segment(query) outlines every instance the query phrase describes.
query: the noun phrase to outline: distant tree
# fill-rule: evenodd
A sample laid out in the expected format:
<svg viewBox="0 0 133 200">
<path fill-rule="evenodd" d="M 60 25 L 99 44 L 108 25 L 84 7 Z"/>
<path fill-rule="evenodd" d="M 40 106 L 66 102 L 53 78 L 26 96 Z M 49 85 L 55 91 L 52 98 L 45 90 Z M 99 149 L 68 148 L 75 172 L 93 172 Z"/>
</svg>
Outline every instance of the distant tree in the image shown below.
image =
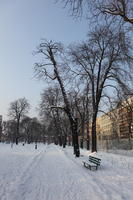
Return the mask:
<svg viewBox="0 0 133 200">
<path fill-rule="evenodd" d="M 39 120 L 35 117 L 36 118 L 32 118 L 30 128 L 30 133 L 32 136 L 32 143 L 34 141 L 36 143 L 39 141 L 43 141 L 42 135 L 42 131 L 45 131 L 42 129 L 42 125 Z"/>
<path fill-rule="evenodd" d="M 16 121 L 12 120 L 6 120 L 8 121 L 4 121 L 3 126 L 3 136 L 5 141 L 8 142 L 14 143 L 15 141 L 16 136 L 17 134 L 16 135 L 17 126 Z"/>
<path fill-rule="evenodd" d="M 31 131 L 30 132 L 31 126 L 32 118 L 28 117 L 29 116 L 24 116 L 22 120 L 21 121 L 20 127 L 21 129 L 21 134 L 22 134 L 25 141 L 26 142 L 29 144 L 32 142 L 32 138 Z"/>
<path fill-rule="evenodd" d="M 8 114 L 12 120 L 14 120 L 16 123 L 16 136 L 15 140 L 16 144 L 18 144 L 18 140 L 20 135 L 20 130 L 19 132 L 20 126 L 20 122 L 22 118 L 23 118 L 26 113 L 28 113 L 28 112 L 30 108 L 30 106 L 27 100 L 28 99 L 22 98 L 19 99 L 15 101 L 10 103 L 10 105 Z"/>
<path fill-rule="evenodd" d="M 40 122 L 37 118 L 31 118 L 27 116 L 24 116 L 22 120 L 21 121 L 20 126 L 21 138 L 23 138 L 23 140 L 29 144 L 32 142 L 38 142 L 36 141 L 44 142 L 46 133 L 45 129 L 45 125 Z"/>
<path fill-rule="evenodd" d="M 2 140 L 2 136 L 3 132 L 2 127 L 2 120 L 0 120 L 0 143 Z"/>
<path fill-rule="evenodd" d="M 40 115 L 43 120 L 43 121 L 47 121 L 47 126 L 49 126 L 49 122 L 50 124 L 51 130 L 53 130 L 53 134 L 52 132 L 53 137 L 55 137 L 55 143 L 59 143 L 61 146 L 65 140 L 64 138 L 66 138 L 66 134 L 62 125 L 62 124 L 64 121 L 64 112 L 61 111 L 63 110 L 55 109 L 51 109 L 52 106 L 54 106 L 58 107 L 60 104 L 60 107 L 63 103 L 63 101 L 61 93 L 60 88 L 56 86 L 52 86 L 54 87 L 49 87 L 42 92 L 41 95 L 41 102 L 39 106 Z M 50 122 L 51 122 L 52 120 L 52 125 Z"/>
</svg>

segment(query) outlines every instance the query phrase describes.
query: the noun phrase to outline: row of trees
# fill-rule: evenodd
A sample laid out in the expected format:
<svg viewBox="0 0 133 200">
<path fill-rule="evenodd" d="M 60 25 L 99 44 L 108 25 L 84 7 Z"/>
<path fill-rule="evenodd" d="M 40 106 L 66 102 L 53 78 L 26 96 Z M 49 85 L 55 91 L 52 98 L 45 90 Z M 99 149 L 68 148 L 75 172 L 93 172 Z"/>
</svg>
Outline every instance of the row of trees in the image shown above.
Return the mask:
<svg viewBox="0 0 133 200">
<path fill-rule="evenodd" d="M 43 137 L 44 129 L 46 125 L 48 131 L 57 135 L 61 144 L 60 138 L 62 137 L 64 146 L 66 142 L 66 136 L 72 133 L 72 138 L 75 156 L 76 154 L 77 158 L 80 154 L 79 150 L 78 137 L 79 130 L 81 130 L 83 137 L 84 135 L 85 125 L 91 122 L 92 144 L 92 152 L 97 151 L 96 128 L 96 120 L 99 111 L 105 111 L 105 102 L 111 103 L 112 96 L 113 96 L 121 92 L 128 96 L 132 93 L 131 87 L 132 77 L 132 49 L 131 40 L 125 30 L 131 30 L 131 26 L 125 25 L 124 27 L 123 22 L 129 22 L 126 24 L 133 25 L 133 20 L 132 15 L 133 5 L 132 1 L 122 0 L 95 0 L 90 2 L 89 0 L 64 0 L 65 5 L 69 5 L 72 10 L 73 16 L 79 16 L 83 15 L 84 8 L 90 23 L 100 18 L 100 25 L 93 24 L 93 30 L 89 31 L 86 40 L 76 44 L 72 44 L 65 48 L 63 44 L 53 41 L 42 40 L 38 47 L 35 54 L 39 54 L 43 57 L 41 61 L 35 64 L 35 72 L 38 77 L 47 80 L 51 85 L 48 89 L 43 92 L 41 96 L 40 114 L 45 122 L 45 126 L 40 123 L 36 118 L 30 118 L 25 116 L 29 109 L 30 105 L 25 98 L 20 99 L 11 103 L 9 113 L 11 120 L 5 123 L 5 133 L 10 137 L 18 144 L 18 140 L 23 137 L 29 142 L 39 137 Z M 88 132 L 87 146 L 89 149 L 89 134 Z M 58 86 L 53 86 L 53 80 Z M 89 129 L 87 126 L 87 130 L 89 133 Z M 120 26 L 117 25 L 119 21 Z M 16 131 L 10 131 L 14 129 Z"/>
<path fill-rule="evenodd" d="M 68 97 L 68 91 L 71 86 L 74 85 L 74 81 L 78 84 L 78 88 L 82 90 L 87 88 L 86 92 L 86 96 L 91 102 L 92 141 L 92 152 L 97 151 L 96 136 L 96 119 L 98 114 L 100 103 L 102 103 L 102 99 L 110 99 L 112 94 L 114 90 L 118 92 L 118 86 L 128 93 L 130 91 L 128 83 L 132 80 L 131 74 L 132 70 L 132 56 L 131 52 L 132 48 L 128 40 L 129 39 L 125 37 L 125 33 L 121 29 L 115 30 L 110 26 L 102 26 L 94 29 L 96 30 L 88 34 L 88 38 L 87 40 L 75 45 L 75 44 L 70 45 L 67 49 L 63 48 L 63 45 L 59 43 L 51 41 L 42 41 L 37 49 L 37 53 L 44 56 L 45 60 L 35 64 L 36 75 L 40 78 L 40 77 L 45 78 L 49 80 L 58 82 L 64 103 L 58 104 L 53 101 L 50 108 L 55 109 L 60 109 L 64 111 L 67 115 L 70 123 L 72 133 L 74 149 L 74 153 L 79 157 L 79 154 L 77 120 L 74 115 L 70 100 Z M 66 85 L 66 81 L 70 84 L 70 80 L 73 80 L 71 85 Z M 75 107 L 77 103 L 77 99 L 75 100 Z M 110 88 L 110 92 L 108 92 L 108 88 Z M 80 111 L 83 111 L 83 107 L 82 107 Z M 85 108 L 87 112 L 88 109 Z"/>
<path fill-rule="evenodd" d="M 6 121 L 3 122 L 3 131 L 2 129 L 3 135 L 0 137 L 3 137 L 3 140 L 14 143 L 18 144 L 19 141 L 27 143 L 35 142 L 39 141 L 44 142 L 45 140 L 46 133 L 45 126 L 36 118 L 32 118 L 26 115 L 28 112 L 30 108 L 30 104 L 28 103 L 27 99 L 23 98 L 19 98 L 21 99 L 16 100 L 10 104 L 9 110 L 8 114 L 10 119 Z"/>
<path fill-rule="evenodd" d="M 48 133 L 55 137 L 55 143 L 63 144 L 64 148 L 66 144 L 66 140 L 70 145 L 71 143 L 71 135 L 72 137 L 71 130 L 69 120 L 67 117 L 67 115 L 64 110 L 64 103 L 60 89 L 57 84 L 56 86 L 51 87 L 49 87 L 42 92 L 41 97 L 40 110 L 40 114 L 42 121 L 47 121 Z M 77 91 L 73 89 L 67 93 L 67 96 L 70 103 L 71 109 L 72 114 L 77 123 L 77 127 L 76 127 L 78 135 L 82 135 L 82 139 L 83 138 L 85 134 L 85 128 L 86 124 L 89 124 L 89 121 L 91 117 L 90 115 L 91 113 L 90 99 L 88 98 L 88 94 L 86 90 L 81 91 Z M 89 130 L 88 128 L 87 148 L 89 151 Z M 82 149 L 83 147 L 83 139 L 82 140 L 80 146 Z M 56 141 L 59 140 L 58 142 Z"/>
<path fill-rule="evenodd" d="M 73 110 L 69 96 L 69 85 L 66 86 L 66 81 L 70 82 L 70 79 L 74 79 L 76 83 L 78 82 L 80 90 L 87 88 L 87 98 L 91 100 L 92 142 L 92 152 L 97 151 L 96 132 L 96 120 L 99 110 L 99 108 L 103 98 L 108 98 L 110 103 L 110 96 L 107 89 L 110 88 L 110 94 L 113 94 L 113 90 L 118 91 L 118 86 L 125 92 L 129 94 L 129 82 L 133 78 L 130 76 L 132 69 L 131 63 L 132 63 L 131 43 L 124 31 L 131 26 L 124 26 L 124 21 L 131 25 L 133 24 L 133 18 L 132 14 L 133 8 L 133 3 L 129 0 L 96 0 L 92 1 L 86 0 L 62 0 L 65 6 L 69 5 L 72 12 L 72 15 L 77 17 L 81 16 L 85 13 L 90 24 L 93 23 L 93 31 L 89 31 L 88 38 L 87 40 L 75 45 L 75 43 L 64 49 L 62 44 L 52 41 L 42 41 L 37 49 L 37 53 L 42 55 L 46 60 L 35 64 L 36 75 L 49 81 L 50 80 L 58 82 L 61 92 L 64 104 L 58 105 L 54 102 L 49 106 L 53 109 L 61 109 L 68 117 L 71 129 L 73 139 L 74 153 L 79 157 L 78 132 L 77 119 Z M 85 121 L 83 112 L 77 107 L 82 121 Z M 87 104 L 87 111 L 88 119 L 90 115 L 88 111 L 88 102 Z M 100 21 L 100 25 L 96 26 L 96 21 Z M 66 78 L 63 72 L 68 73 Z M 74 105 L 77 106 L 77 100 Z"/>
</svg>

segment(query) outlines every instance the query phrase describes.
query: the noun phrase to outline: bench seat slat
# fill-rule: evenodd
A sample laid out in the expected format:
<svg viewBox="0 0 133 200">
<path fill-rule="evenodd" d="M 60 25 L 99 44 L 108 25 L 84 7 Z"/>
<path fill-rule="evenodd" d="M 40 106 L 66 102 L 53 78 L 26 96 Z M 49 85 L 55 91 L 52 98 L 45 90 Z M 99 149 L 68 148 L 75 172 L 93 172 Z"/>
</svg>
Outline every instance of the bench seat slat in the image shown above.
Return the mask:
<svg viewBox="0 0 133 200">
<path fill-rule="evenodd" d="M 89 158 L 95 159 L 101 161 L 101 159 L 100 158 L 92 157 L 94 156 L 89 156 Z"/>
<path fill-rule="evenodd" d="M 96 165 L 100 165 L 100 162 L 98 161 L 89 159 L 89 162 L 92 162 L 96 164 Z"/>
</svg>

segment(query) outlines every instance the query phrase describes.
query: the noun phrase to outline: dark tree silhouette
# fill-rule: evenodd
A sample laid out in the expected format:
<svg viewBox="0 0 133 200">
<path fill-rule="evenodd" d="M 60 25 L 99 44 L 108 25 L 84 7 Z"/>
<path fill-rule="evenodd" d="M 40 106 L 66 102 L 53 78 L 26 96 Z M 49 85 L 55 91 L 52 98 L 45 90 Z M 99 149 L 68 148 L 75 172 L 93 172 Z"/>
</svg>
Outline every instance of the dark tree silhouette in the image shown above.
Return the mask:
<svg viewBox="0 0 133 200">
<path fill-rule="evenodd" d="M 83 13 L 83 11 L 87 6 L 88 10 L 88 17 L 90 17 L 90 12 L 93 16 L 93 17 L 97 17 L 100 15 L 104 16 L 117 17 L 121 18 L 124 22 L 129 22 L 127 23 L 133 24 L 133 1 L 131 0 L 95 0 L 89 1 L 91 0 L 61 0 L 64 4 L 66 6 L 70 6 L 71 11 L 74 16 L 81 16 Z M 94 18 L 90 18 L 92 19 Z"/>
<path fill-rule="evenodd" d="M 92 98 L 92 152 L 97 151 L 96 132 L 96 120 L 99 108 L 99 106 L 102 97 L 108 97 L 102 92 L 105 92 L 107 88 L 112 88 L 116 89 L 116 82 L 123 87 L 127 87 L 125 86 L 126 80 L 130 75 L 129 71 L 133 68 L 127 64 L 132 63 L 132 58 L 129 54 L 130 47 L 129 43 L 122 32 L 112 30 L 107 26 L 102 26 L 101 28 L 95 29 L 95 31 L 90 33 L 88 41 L 86 41 L 78 45 L 72 46 L 70 49 L 70 55 L 72 62 L 75 67 L 76 74 L 78 74 L 86 79 L 87 78 L 90 80 L 89 85 L 90 83 Z"/>
<path fill-rule="evenodd" d="M 60 74 L 59 69 L 59 68 L 63 67 L 63 63 L 61 63 L 61 61 L 60 57 L 63 51 L 62 45 L 60 43 L 52 42 L 54 41 L 47 42 L 49 41 L 44 41 L 39 45 L 37 49 L 37 53 L 43 55 L 45 59 L 45 61 L 41 63 L 36 63 L 35 65 L 36 75 L 40 77 L 43 77 L 48 78 L 52 80 L 57 80 L 61 91 L 65 106 L 62 108 L 66 113 L 69 119 L 71 125 L 72 137 L 73 137 L 74 153 L 78 158 L 80 154 L 78 140 L 77 125 L 77 121 L 73 116 L 71 109 L 71 108 L 67 95 L 64 85 L 63 80 Z M 49 74 L 48 72 L 48 67 L 52 67 L 53 73 L 51 76 L 51 70 Z"/>
<path fill-rule="evenodd" d="M 20 133 L 19 134 L 20 124 L 21 118 L 24 117 L 25 114 L 28 113 L 28 112 L 30 108 L 30 106 L 28 102 L 25 98 L 21 98 L 15 101 L 10 103 L 9 112 L 10 113 L 8 113 L 11 118 L 12 119 L 16 121 L 16 144 L 18 144 L 19 135 Z"/>
</svg>

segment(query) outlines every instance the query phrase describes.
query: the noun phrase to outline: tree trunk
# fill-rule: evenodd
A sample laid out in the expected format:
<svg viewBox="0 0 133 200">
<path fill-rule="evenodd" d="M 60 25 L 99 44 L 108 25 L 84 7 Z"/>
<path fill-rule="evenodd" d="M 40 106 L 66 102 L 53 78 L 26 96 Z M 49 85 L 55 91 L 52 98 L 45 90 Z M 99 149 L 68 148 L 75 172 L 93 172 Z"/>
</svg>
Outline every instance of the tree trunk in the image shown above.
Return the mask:
<svg viewBox="0 0 133 200">
<path fill-rule="evenodd" d="M 87 123 L 87 150 L 90 150 L 90 142 L 89 129 L 89 123 Z"/>
<path fill-rule="evenodd" d="M 64 101 L 65 105 L 66 108 L 64 109 L 69 119 L 71 126 L 72 131 L 73 143 L 74 149 L 74 153 L 76 157 L 79 157 L 80 155 L 78 140 L 77 125 L 77 120 L 74 120 L 72 116 L 71 108 L 70 104 L 68 100 L 67 94 L 65 90 L 63 82 L 58 71 L 57 65 L 55 60 L 54 57 L 52 49 L 50 49 L 50 53 L 49 51 L 51 61 L 52 61 L 54 68 L 54 72 L 56 76 L 56 80 L 57 79 L 60 86 L 60 87 Z"/>
<path fill-rule="evenodd" d="M 58 144 L 59 142 L 59 146 L 62 146 L 62 136 L 60 134 L 58 137 L 58 142 L 59 140 Z"/>
<path fill-rule="evenodd" d="M 74 123 L 74 120 L 72 123 L 71 121 L 72 129 L 73 142 L 74 152 L 75 156 L 78 157 L 80 156 L 79 146 L 78 139 L 77 125 L 77 118 Z"/>
<path fill-rule="evenodd" d="M 72 136 L 68 135 L 68 146 L 71 146 L 71 137 Z"/>
<path fill-rule="evenodd" d="M 15 140 L 16 144 L 17 145 L 18 145 L 19 133 L 19 125 L 20 119 L 17 119 L 17 124 L 16 137 L 16 142 Z"/>
<path fill-rule="evenodd" d="M 64 149 L 66 146 L 66 136 L 62 136 L 63 146 Z"/>
<path fill-rule="evenodd" d="M 83 138 L 81 138 L 80 141 L 80 148 L 84 149 L 83 148 Z"/>
<path fill-rule="evenodd" d="M 81 132 L 82 130 L 81 135 L 80 144 L 80 148 L 84 149 L 83 148 L 83 144 L 84 134 L 84 129 L 85 123 L 84 125 L 84 120 L 82 118 L 82 125 Z"/>
<path fill-rule="evenodd" d="M 15 142 L 17 146 L 18 144 L 18 137 L 16 137 Z"/>
<path fill-rule="evenodd" d="M 92 152 L 97 152 L 97 143 L 96 130 L 96 113 L 93 118 L 92 125 Z"/>
</svg>

